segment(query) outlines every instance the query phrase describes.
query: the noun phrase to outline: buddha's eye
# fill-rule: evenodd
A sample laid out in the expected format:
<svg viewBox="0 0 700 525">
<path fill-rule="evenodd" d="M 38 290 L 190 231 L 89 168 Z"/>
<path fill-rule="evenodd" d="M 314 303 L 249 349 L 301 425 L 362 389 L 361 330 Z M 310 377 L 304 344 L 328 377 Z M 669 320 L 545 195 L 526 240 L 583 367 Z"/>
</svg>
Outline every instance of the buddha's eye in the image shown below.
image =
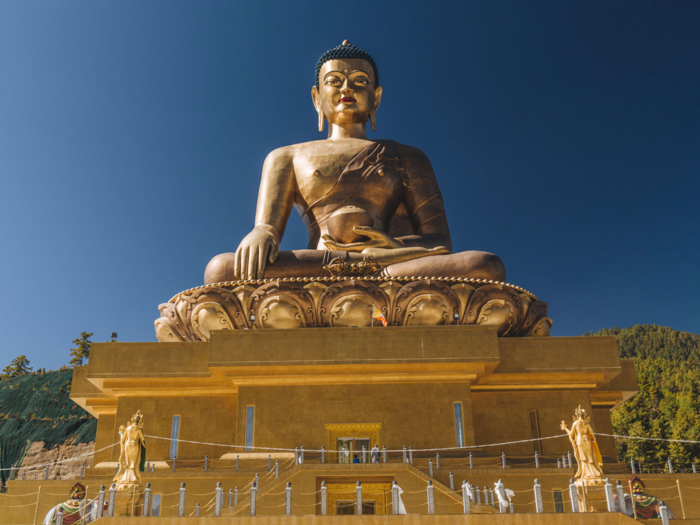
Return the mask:
<svg viewBox="0 0 700 525">
<path fill-rule="evenodd" d="M 332 78 L 328 78 L 325 83 L 327 85 L 339 85 L 341 82 L 339 78 L 335 77 L 330 77 Z"/>
<path fill-rule="evenodd" d="M 353 80 L 353 82 L 356 84 L 367 85 L 369 84 L 369 80 L 367 78 L 363 77 L 358 77 Z"/>
</svg>

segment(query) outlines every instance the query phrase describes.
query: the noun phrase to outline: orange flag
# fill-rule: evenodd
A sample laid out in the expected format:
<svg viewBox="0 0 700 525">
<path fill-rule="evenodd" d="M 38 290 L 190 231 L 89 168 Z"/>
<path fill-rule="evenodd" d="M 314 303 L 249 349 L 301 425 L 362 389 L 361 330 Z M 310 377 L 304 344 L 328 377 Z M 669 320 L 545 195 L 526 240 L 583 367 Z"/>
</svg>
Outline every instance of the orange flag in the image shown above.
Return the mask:
<svg viewBox="0 0 700 525">
<path fill-rule="evenodd" d="M 375 319 L 381 321 L 384 327 L 388 326 L 387 325 L 387 321 L 385 317 L 381 312 L 380 310 L 376 308 L 377 307 L 373 305 L 373 320 Z"/>
</svg>

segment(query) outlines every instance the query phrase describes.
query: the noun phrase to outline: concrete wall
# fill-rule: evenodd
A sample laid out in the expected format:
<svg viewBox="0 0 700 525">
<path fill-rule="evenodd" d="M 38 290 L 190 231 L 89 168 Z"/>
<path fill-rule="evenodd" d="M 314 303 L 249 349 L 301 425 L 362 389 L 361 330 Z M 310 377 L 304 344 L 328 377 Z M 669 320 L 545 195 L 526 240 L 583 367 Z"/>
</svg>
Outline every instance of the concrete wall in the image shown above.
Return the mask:
<svg viewBox="0 0 700 525">
<path fill-rule="evenodd" d="M 442 384 L 350 385 L 268 387 L 241 387 L 239 391 L 238 419 L 240 423 L 236 437 L 236 443 L 245 444 L 245 410 L 248 405 L 255 405 L 255 446 L 290 448 L 297 446 L 318 450 L 322 446 L 335 448 L 335 444 L 329 444 L 325 423 L 382 423 L 379 446 L 386 445 L 388 449 L 400 449 L 404 445 L 420 448 L 453 447 L 457 445 L 453 402 L 462 402 L 465 439 L 467 446 L 474 443 L 471 410 L 471 396 L 468 384 L 462 383 Z"/>
</svg>

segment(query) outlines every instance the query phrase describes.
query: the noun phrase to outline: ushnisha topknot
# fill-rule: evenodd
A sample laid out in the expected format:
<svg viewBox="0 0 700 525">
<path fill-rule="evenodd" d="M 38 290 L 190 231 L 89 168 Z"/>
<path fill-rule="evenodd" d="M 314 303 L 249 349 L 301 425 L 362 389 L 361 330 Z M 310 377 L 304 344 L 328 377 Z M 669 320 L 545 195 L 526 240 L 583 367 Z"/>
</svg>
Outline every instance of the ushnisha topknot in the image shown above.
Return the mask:
<svg viewBox="0 0 700 525">
<path fill-rule="evenodd" d="M 374 74 L 376 85 L 375 87 L 380 85 L 379 82 L 378 70 L 374 60 L 370 54 L 354 45 L 350 44 L 348 40 L 344 40 L 342 44 L 332 49 L 325 52 L 319 59 L 316 65 L 315 74 L 316 86 L 319 87 L 319 76 L 321 68 L 325 62 L 335 59 L 361 59 L 367 61 L 372 67 Z"/>
</svg>

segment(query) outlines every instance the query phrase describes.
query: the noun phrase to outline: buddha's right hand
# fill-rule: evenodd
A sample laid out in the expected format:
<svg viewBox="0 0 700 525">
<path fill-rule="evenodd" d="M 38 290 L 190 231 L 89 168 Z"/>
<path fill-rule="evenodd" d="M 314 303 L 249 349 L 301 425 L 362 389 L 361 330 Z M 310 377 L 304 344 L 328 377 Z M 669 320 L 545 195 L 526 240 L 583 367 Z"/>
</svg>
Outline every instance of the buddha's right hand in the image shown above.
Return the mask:
<svg viewBox="0 0 700 525">
<path fill-rule="evenodd" d="M 241 279 L 262 279 L 267 263 L 273 263 L 279 254 L 280 248 L 279 237 L 274 227 L 266 224 L 262 224 L 255 227 L 241 242 L 236 251 L 234 263 L 234 273 Z"/>
</svg>

